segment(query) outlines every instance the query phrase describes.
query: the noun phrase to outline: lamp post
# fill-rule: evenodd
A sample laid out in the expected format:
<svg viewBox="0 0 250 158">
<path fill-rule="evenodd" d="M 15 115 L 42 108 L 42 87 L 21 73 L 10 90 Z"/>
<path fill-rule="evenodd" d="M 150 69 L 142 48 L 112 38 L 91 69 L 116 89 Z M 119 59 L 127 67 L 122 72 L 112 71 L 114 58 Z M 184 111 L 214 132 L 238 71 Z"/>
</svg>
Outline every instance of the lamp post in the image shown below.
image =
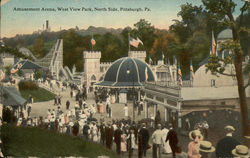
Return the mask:
<svg viewBox="0 0 250 158">
<path fill-rule="evenodd" d="M 132 92 L 133 91 L 132 93 L 133 99 L 133 121 L 135 121 L 135 103 L 134 90 L 134 78 L 132 75 L 133 88 Z M 130 69 L 128 68 L 126 72 L 129 76 L 130 73 Z"/>
</svg>

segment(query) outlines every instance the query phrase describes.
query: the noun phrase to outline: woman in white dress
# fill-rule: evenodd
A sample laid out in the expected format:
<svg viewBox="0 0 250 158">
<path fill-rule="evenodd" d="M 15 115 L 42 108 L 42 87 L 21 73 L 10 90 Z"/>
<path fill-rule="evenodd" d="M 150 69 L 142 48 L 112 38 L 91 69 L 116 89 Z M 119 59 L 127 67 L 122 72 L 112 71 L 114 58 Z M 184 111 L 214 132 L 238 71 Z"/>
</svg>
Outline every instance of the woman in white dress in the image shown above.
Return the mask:
<svg viewBox="0 0 250 158">
<path fill-rule="evenodd" d="M 163 153 L 167 154 L 172 153 L 172 151 L 169 144 L 169 141 L 165 142 L 163 144 Z M 162 130 L 162 136 L 163 140 L 166 140 L 166 138 L 168 134 L 169 131 L 165 126 Z"/>
<path fill-rule="evenodd" d="M 126 103 L 124 109 L 125 117 L 128 117 L 128 107 Z"/>
</svg>

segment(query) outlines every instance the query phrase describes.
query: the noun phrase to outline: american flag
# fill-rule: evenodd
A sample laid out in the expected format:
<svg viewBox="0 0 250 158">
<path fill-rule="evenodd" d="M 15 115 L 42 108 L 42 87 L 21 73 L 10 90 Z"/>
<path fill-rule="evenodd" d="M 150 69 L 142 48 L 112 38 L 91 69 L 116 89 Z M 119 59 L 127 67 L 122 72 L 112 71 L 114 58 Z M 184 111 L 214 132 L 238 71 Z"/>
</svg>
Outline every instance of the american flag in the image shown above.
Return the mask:
<svg viewBox="0 0 250 158">
<path fill-rule="evenodd" d="M 211 51 L 212 55 L 215 55 L 215 50 L 216 44 L 213 31 L 212 32 L 212 53 Z"/>
<path fill-rule="evenodd" d="M 95 39 L 94 39 L 92 35 L 91 42 L 91 43 L 93 47 L 96 43 Z"/>
<path fill-rule="evenodd" d="M 192 64 L 192 60 L 190 60 L 190 80 L 193 80 L 194 78 L 194 73 Z"/>
<path fill-rule="evenodd" d="M 135 39 L 131 37 L 129 37 L 129 44 L 136 48 L 138 48 L 138 45 L 141 44 L 143 45 L 143 43 L 137 36 L 137 39 Z"/>
<path fill-rule="evenodd" d="M 182 75 L 180 67 L 180 64 L 178 64 L 178 75 L 179 85 L 182 86 Z"/>
<path fill-rule="evenodd" d="M 17 64 L 16 68 L 12 68 L 11 70 L 11 74 L 15 74 L 22 66 L 22 64 L 20 63 L 18 64 Z"/>
</svg>

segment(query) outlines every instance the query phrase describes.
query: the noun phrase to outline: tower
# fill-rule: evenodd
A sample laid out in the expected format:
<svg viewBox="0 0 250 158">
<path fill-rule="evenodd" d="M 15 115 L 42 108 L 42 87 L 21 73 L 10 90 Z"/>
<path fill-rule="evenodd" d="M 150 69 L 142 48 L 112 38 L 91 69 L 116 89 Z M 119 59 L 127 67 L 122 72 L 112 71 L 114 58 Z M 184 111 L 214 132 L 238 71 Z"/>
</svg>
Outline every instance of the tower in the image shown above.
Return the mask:
<svg viewBox="0 0 250 158">
<path fill-rule="evenodd" d="M 135 58 L 140 60 L 144 62 L 145 62 L 146 55 L 146 51 L 129 51 L 128 53 L 128 57 Z"/>
<path fill-rule="evenodd" d="M 93 90 L 93 84 L 97 82 L 100 77 L 100 64 L 101 52 L 99 51 L 84 51 L 83 54 L 83 71 L 84 69 L 83 78 L 84 84 L 86 87 L 88 92 Z"/>
</svg>

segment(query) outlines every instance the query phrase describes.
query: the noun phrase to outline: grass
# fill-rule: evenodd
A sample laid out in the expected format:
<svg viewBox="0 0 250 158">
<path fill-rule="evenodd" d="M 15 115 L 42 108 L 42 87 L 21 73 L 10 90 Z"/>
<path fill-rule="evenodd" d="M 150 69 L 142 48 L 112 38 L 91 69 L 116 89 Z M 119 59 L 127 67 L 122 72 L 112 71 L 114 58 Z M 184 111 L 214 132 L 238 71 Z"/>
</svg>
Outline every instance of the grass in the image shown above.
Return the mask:
<svg viewBox="0 0 250 158">
<path fill-rule="evenodd" d="M 38 90 L 20 90 L 20 92 L 23 98 L 28 99 L 30 94 L 33 98 L 35 103 L 36 102 L 40 102 L 47 101 L 54 99 L 55 95 L 55 94 L 52 93 L 43 88 L 38 88 Z"/>
<path fill-rule="evenodd" d="M 119 158 L 116 154 L 102 146 L 94 143 L 85 141 L 79 138 L 71 136 L 67 136 L 63 134 L 54 133 L 47 130 L 37 128 L 29 127 L 19 127 L 8 125 L 3 125 L 1 129 L 1 136 L 3 143 L 3 148 L 2 150 L 5 156 L 25 157 L 26 156 L 46 157 L 65 156 L 82 156 L 92 158 L 99 156 L 104 155 L 108 156 L 112 158 Z"/>
</svg>

